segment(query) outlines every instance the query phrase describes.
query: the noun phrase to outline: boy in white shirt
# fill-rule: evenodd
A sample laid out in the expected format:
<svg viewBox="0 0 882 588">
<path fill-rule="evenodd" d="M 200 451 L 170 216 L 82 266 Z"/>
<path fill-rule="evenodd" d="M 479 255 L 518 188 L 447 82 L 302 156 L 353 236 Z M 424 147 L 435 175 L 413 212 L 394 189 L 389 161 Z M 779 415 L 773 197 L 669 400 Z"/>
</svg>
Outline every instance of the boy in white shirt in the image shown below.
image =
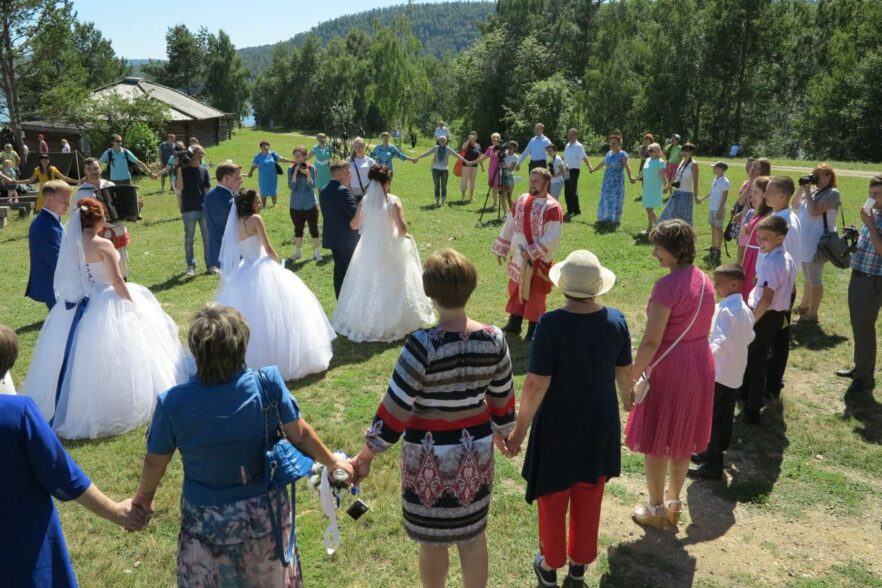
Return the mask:
<svg viewBox="0 0 882 588">
<path fill-rule="evenodd" d="M 699 198 L 699 204 L 705 200 L 710 200 L 708 221 L 712 230 L 712 243 L 709 253 L 709 260 L 711 264 L 716 265 L 720 264 L 724 219 L 730 182 L 725 175 L 729 165 L 719 160 L 713 167 L 714 178 L 709 194 L 703 198 Z"/>
<path fill-rule="evenodd" d="M 789 227 L 783 243 L 784 250 L 788 253 L 797 267 L 803 261 L 799 234 L 800 224 L 798 216 L 789 205 L 796 189 L 793 179 L 787 176 L 775 176 L 769 179 L 765 196 L 766 201 L 772 209 L 772 215 L 784 219 Z M 790 303 L 785 313 L 784 322 L 772 343 L 766 386 L 767 395 L 776 400 L 780 398 L 783 387 L 783 379 L 789 357 L 792 310 L 797 295 L 794 282 Z M 765 257 L 761 252 L 757 270 Z"/>
<path fill-rule="evenodd" d="M 742 384 L 748 356 L 748 346 L 754 338 L 754 324 L 753 313 L 743 300 L 741 293 L 745 275 L 739 264 L 726 264 L 716 268 L 713 276 L 715 291 L 719 299 L 716 310 L 710 340 L 710 344 L 715 363 L 714 409 L 710 442 L 704 454 L 693 456 L 694 465 L 690 467 L 688 474 L 690 478 L 709 479 L 720 479 L 723 475 L 723 455 L 730 445 L 736 403 Z"/>
<path fill-rule="evenodd" d="M 785 317 L 792 305 L 792 295 L 796 277 L 796 265 L 783 246 L 788 230 L 787 222 L 780 216 L 770 215 L 757 224 L 757 238 L 760 250 L 766 254 L 765 262 L 757 269 L 756 283 L 748 296 L 748 306 L 753 309 L 755 338 L 748 348 L 748 359 L 742 388 L 745 399 L 744 409 L 742 413 L 744 422 L 750 424 L 758 424 L 765 399 L 767 377 L 772 367 L 769 350 L 784 325 Z"/>
</svg>

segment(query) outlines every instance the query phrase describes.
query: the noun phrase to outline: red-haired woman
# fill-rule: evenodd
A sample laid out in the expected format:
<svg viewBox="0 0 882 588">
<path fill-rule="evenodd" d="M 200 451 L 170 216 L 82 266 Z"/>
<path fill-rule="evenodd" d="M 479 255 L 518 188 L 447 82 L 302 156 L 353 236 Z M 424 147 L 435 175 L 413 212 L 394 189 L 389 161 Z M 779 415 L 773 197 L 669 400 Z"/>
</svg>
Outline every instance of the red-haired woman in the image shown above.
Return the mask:
<svg viewBox="0 0 882 588">
<path fill-rule="evenodd" d="M 628 154 L 622 148 L 622 136 L 618 134 L 609 135 L 609 144 L 610 148 L 603 161 L 593 168 L 589 168 L 589 172 L 592 173 L 606 167 L 602 183 L 601 192 L 598 208 L 598 222 L 613 225 L 619 225 L 623 209 L 625 193 L 625 186 L 623 168 L 627 173 L 628 178 L 632 183 L 634 179 L 628 161 Z"/>
<path fill-rule="evenodd" d="M 827 259 L 818 253 L 818 246 L 822 235 L 826 232 L 835 232 L 837 214 L 841 204 L 841 196 L 836 187 L 837 183 L 834 169 L 828 163 L 821 163 L 813 169 L 812 174 L 815 178 L 815 190 L 808 184 L 803 185 L 792 202 L 793 208 L 797 209 L 800 222 L 799 234 L 802 258 L 798 260 L 801 264 L 805 280 L 802 301 L 795 310 L 800 316 L 798 323 L 817 323 L 819 309 L 823 296 L 823 267 Z"/>
<path fill-rule="evenodd" d="M 62 239 L 54 284 L 58 299 L 41 330 L 27 377 L 22 387 L 24 394 L 31 396 L 59 436 L 69 439 L 92 438 L 124 433 L 150 421 L 158 394 L 185 379 L 183 356 L 176 325 L 163 311 L 150 291 L 140 285 L 124 282 L 119 266 L 119 255 L 111 241 L 100 236 L 105 226 L 105 214 L 101 202 L 91 198 L 82 198 L 73 209 Z"/>
</svg>

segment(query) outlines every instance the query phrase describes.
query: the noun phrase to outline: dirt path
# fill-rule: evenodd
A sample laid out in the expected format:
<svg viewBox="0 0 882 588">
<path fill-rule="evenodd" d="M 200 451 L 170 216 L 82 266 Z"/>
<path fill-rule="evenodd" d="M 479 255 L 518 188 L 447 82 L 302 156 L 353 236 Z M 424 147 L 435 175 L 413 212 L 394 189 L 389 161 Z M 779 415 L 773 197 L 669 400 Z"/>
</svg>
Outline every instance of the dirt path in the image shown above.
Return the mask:
<svg viewBox="0 0 882 588">
<path fill-rule="evenodd" d="M 882 173 L 882 171 L 852 170 L 846 169 L 839 169 L 833 168 L 837 176 L 847 177 L 872 178 Z M 795 172 L 806 175 L 811 173 L 812 169 L 808 167 L 802 167 L 782 165 L 778 165 L 773 162 L 773 171 L 777 170 L 789 172 Z M 726 161 L 730 166 L 744 165 L 744 160 L 732 160 L 722 159 L 722 161 Z M 699 161 L 698 163 L 706 166 L 711 167 L 715 161 Z"/>
</svg>

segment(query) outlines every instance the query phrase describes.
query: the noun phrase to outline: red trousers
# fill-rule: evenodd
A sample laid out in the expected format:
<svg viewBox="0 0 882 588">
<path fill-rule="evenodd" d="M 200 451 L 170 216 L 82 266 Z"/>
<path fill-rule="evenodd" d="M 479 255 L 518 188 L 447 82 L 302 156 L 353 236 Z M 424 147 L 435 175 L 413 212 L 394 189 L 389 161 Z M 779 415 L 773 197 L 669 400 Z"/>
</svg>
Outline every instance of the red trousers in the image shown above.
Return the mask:
<svg viewBox="0 0 882 588">
<path fill-rule="evenodd" d="M 509 298 L 506 308 L 506 312 L 513 315 L 525 317 L 529 322 L 536 322 L 546 311 L 546 298 L 551 289 L 551 283 L 537 275 L 534 274 L 531 282 L 529 298 L 526 303 L 522 303 L 519 298 L 519 284 L 510 279 L 508 284 Z"/>
<path fill-rule="evenodd" d="M 540 551 L 547 565 L 555 569 L 563 567 L 567 562 L 567 553 L 572 562 L 583 565 L 592 563 L 597 558 L 597 545 L 601 506 L 606 478 L 601 477 L 597 484 L 577 483 L 566 490 L 545 495 L 538 497 L 538 512 Z M 570 515 L 569 526 L 569 549 L 567 552 L 566 517 L 568 506 Z"/>
</svg>

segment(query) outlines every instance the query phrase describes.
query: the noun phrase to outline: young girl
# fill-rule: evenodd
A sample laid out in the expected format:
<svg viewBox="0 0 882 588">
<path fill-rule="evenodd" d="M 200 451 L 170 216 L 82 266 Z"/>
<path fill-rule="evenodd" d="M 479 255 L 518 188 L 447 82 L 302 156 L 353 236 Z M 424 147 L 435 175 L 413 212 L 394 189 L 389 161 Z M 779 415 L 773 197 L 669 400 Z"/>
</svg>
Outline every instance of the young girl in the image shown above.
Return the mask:
<svg viewBox="0 0 882 588">
<path fill-rule="evenodd" d="M 9 203 L 13 203 L 18 202 L 17 183 L 17 177 L 18 173 L 11 159 L 4 159 L 2 163 L 2 173 L 0 173 L 0 179 L 3 183 L 3 189 L 6 193 L 7 198 Z"/>
<path fill-rule="evenodd" d="M 742 289 L 742 297 L 746 301 L 750 292 L 754 286 L 757 259 L 759 255 L 759 245 L 756 228 L 760 221 L 770 214 L 772 210 L 765 201 L 764 194 L 769 181 L 769 176 L 760 176 L 753 181 L 751 192 L 752 215 L 742 223 L 741 232 L 738 242 L 745 241 L 745 251 L 742 262 L 745 278 Z"/>
<path fill-rule="evenodd" d="M 631 184 L 635 183 L 639 180 L 643 180 L 643 190 L 642 205 L 646 209 L 648 226 L 645 234 L 646 238 L 658 219 L 654 210 L 662 205 L 662 192 L 666 181 L 665 168 L 666 164 L 661 147 L 658 143 L 651 143 L 647 150 L 648 158 L 645 163 L 637 178 L 631 180 Z"/>
<path fill-rule="evenodd" d="M 682 146 L 681 159 L 672 180 L 668 182 L 667 189 L 673 188 L 671 198 L 659 216 L 659 221 L 675 219 L 682 219 L 692 226 L 693 222 L 693 203 L 698 204 L 699 174 L 699 168 L 693 158 L 695 147 L 691 142 L 687 142 Z"/>
<path fill-rule="evenodd" d="M 517 142 L 513 140 L 507 144 L 507 154 L 504 160 L 504 168 L 502 178 L 501 194 L 502 198 L 503 215 L 513 208 L 512 199 L 513 188 L 515 181 L 513 173 L 519 157 L 518 150 L 519 146 Z"/>
<path fill-rule="evenodd" d="M 564 185 L 566 169 L 562 160 L 557 154 L 556 146 L 552 144 L 545 148 L 549 158 L 548 168 L 552 174 L 552 178 L 549 190 L 552 196 L 559 198 L 562 189 Z"/>
</svg>

